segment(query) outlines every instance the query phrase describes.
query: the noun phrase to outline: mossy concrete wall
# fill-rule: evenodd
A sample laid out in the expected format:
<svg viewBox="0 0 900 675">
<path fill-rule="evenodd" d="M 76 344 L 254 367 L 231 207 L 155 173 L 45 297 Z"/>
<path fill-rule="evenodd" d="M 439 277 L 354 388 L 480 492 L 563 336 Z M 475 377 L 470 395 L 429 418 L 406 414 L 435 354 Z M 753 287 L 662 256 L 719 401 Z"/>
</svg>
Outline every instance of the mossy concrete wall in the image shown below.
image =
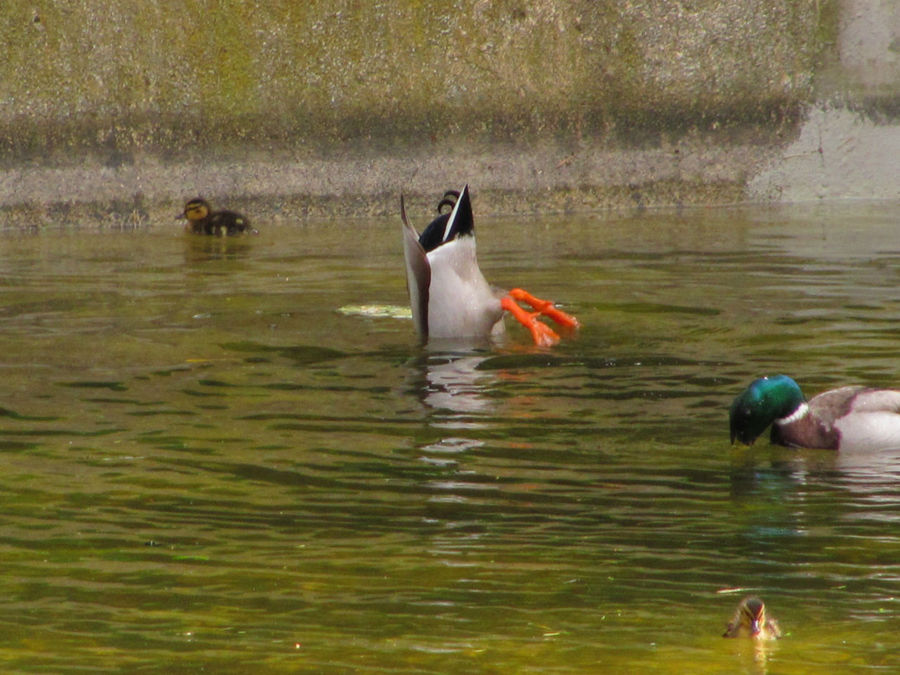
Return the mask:
<svg viewBox="0 0 900 675">
<path fill-rule="evenodd" d="M 202 193 L 214 198 L 279 197 L 306 202 L 305 212 L 393 212 L 399 190 L 433 194 L 466 181 L 496 195 L 493 210 L 591 208 L 607 206 L 736 201 L 743 198 L 748 178 L 797 133 L 806 108 L 816 97 L 817 75 L 838 59 L 839 0 L 554 1 L 550 0 L 398 0 L 387 2 L 350 0 L 190 1 L 71 0 L 67 2 L 5 0 L 0 17 L 0 204 L 118 200 L 154 204 Z"/>
</svg>

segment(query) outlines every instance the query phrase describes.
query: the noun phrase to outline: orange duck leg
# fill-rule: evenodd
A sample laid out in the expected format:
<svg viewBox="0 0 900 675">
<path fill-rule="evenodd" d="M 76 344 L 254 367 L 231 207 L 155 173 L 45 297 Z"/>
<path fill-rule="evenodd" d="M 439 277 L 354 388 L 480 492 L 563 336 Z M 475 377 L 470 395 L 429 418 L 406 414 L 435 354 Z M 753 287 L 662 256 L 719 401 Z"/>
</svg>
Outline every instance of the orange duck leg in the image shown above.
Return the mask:
<svg viewBox="0 0 900 675">
<path fill-rule="evenodd" d="M 509 312 L 524 326 L 530 331 L 536 345 L 543 347 L 549 347 L 558 343 L 560 339 L 559 335 L 547 325 L 538 320 L 538 316 L 545 315 L 559 325 L 568 328 L 577 328 L 580 324 L 575 317 L 564 312 L 555 307 L 551 301 L 538 298 L 520 288 L 510 290 L 508 295 L 501 299 L 501 304 L 504 309 Z M 536 311 L 528 312 L 518 305 L 517 301 L 523 302 L 531 306 Z"/>
</svg>

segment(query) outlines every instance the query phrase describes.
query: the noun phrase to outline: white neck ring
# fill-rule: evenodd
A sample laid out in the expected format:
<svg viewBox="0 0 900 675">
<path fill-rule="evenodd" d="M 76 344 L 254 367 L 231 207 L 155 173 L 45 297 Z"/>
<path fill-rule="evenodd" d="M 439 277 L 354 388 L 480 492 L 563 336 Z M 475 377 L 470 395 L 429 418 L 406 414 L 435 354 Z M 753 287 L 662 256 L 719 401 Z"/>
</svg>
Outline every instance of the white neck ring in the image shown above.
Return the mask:
<svg viewBox="0 0 900 675">
<path fill-rule="evenodd" d="M 804 400 L 797 408 L 794 412 L 784 418 L 776 419 L 775 423 L 779 425 L 785 425 L 790 424 L 804 418 L 809 412 L 809 405 Z"/>
</svg>

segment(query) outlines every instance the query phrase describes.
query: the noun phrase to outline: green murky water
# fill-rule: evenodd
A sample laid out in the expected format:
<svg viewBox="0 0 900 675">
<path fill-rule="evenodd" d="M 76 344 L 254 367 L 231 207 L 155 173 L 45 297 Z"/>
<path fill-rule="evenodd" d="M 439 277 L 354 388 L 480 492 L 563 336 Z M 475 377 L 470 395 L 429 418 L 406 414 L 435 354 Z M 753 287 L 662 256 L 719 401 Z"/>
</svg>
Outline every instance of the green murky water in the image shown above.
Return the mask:
<svg viewBox="0 0 900 675">
<path fill-rule="evenodd" d="M 895 204 L 770 210 L 704 210 L 639 215 L 479 221 L 481 262 L 489 280 L 563 301 L 584 323 L 579 335 L 547 353 L 532 348 L 525 332 L 510 324 L 506 342 L 480 352 L 422 351 L 408 319 L 338 311 L 348 305 L 405 305 L 399 221 L 330 222 L 266 228 L 254 239 L 230 242 L 185 238 L 168 221 L 144 230 L 100 234 L 66 231 L 0 233 L 0 344 L 3 378 L 0 425 L 0 662 L 6 671 L 77 672 L 701 672 L 720 673 L 891 672 L 896 671 L 900 569 L 900 458 L 843 458 L 830 453 L 729 448 L 726 409 L 736 392 L 761 373 L 788 372 L 810 393 L 847 382 L 899 385 L 900 250 Z M 768 648 L 719 637 L 742 592 L 761 594 L 789 636 Z"/>
</svg>

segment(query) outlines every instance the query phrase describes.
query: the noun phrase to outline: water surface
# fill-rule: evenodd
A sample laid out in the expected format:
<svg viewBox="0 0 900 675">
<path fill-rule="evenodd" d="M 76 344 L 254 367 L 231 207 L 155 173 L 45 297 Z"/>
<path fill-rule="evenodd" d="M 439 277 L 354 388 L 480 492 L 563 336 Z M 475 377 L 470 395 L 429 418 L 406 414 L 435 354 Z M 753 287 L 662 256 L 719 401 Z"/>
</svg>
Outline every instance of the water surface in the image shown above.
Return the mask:
<svg viewBox="0 0 900 675">
<path fill-rule="evenodd" d="M 183 236 L 167 222 L 127 232 L 4 230 L 0 236 L 0 348 L 4 354 L 0 428 L 0 598 L 0 658 L 5 670 L 56 672 L 647 672 L 895 672 L 900 578 L 900 459 L 729 446 L 726 406 L 756 376 L 785 371 L 810 394 L 848 382 L 897 387 L 900 256 L 894 204 L 712 210 L 479 221 L 480 260 L 490 281 L 559 300 L 584 326 L 552 350 L 537 350 L 511 321 L 505 340 L 483 349 L 420 348 L 410 320 L 338 311 L 345 306 L 406 304 L 399 220 L 311 222 L 261 228 L 261 236 L 232 242 Z M 719 637 L 738 600 L 749 591 L 763 596 L 789 636 L 766 648 Z"/>
</svg>

